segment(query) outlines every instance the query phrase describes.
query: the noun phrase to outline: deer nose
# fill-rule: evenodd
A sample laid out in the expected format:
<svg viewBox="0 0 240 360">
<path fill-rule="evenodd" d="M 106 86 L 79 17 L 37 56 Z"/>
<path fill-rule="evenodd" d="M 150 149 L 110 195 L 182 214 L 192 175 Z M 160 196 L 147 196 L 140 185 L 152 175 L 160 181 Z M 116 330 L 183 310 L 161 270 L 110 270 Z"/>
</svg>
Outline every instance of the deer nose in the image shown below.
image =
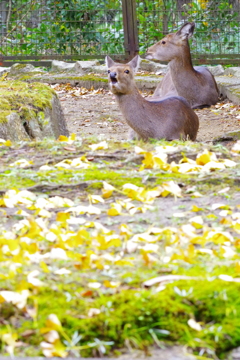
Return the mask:
<svg viewBox="0 0 240 360">
<path fill-rule="evenodd" d="M 110 72 L 110 77 L 111 79 L 115 79 L 116 80 L 117 73 L 115 72 Z"/>
</svg>

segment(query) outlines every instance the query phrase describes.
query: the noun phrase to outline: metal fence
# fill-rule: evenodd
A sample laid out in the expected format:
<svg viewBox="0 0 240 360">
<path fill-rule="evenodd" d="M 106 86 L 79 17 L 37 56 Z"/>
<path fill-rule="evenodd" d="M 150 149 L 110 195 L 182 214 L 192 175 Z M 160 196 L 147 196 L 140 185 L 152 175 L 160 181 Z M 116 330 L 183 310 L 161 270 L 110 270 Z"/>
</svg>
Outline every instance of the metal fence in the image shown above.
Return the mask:
<svg viewBox="0 0 240 360">
<path fill-rule="evenodd" d="M 223 63 L 240 64 L 240 0 L 196 0 L 192 1 L 186 0 L 79 0 L 1 0 L 0 5 L 0 40 L 2 60 L 2 64 L 6 65 L 14 62 L 29 61 L 27 62 L 41 61 L 40 65 L 47 64 L 50 59 L 63 59 L 67 61 L 92 58 L 103 58 L 107 53 L 116 58 L 127 59 L 139 52 L 143 54 L 148 47 L 163 37 L 166 33 L 176 31 L 185 21 L 195 21 L 196 29 L 191 44 L 194 61 L 200 63 Z"/>
<path fill-rule="evenodd" d="M 146 6 L 144 1 L 137 0 L 137 12 L 138 20 L 142 19 L 139 24 L 139 48 L 141 53 L 147 47 L 157 41 L 167 33 L 176 31 L 185 21 L 194 21 L 196 25 L 195 32 L 191 42 L 191 50 L 195 62 L 202 63 L 223 63 L 227 64 L 231 63 L 240 64 L 240 0 L 204 0 L 186 1 L 182 0 L 174 1 L 161 1 L 163 6 L 159 7 L 159 1 L 148 2 L 148 6 Z"/>
</svg>

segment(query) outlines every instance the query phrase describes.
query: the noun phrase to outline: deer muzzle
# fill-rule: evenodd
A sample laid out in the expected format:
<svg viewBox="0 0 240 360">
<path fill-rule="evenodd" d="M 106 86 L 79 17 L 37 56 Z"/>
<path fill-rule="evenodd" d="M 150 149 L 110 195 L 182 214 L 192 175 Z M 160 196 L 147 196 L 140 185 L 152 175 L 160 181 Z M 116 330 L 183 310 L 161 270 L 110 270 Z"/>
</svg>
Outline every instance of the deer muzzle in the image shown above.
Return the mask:
<svg viewBox="0 0 240 360">
<path fill-rule="evenodd" d="M 112 83 L 113 84 L 117 83 L 117 73 L 115 72 L 110 72 L 109 76 L 110 78 L 110 80 Z"/>
</svg>

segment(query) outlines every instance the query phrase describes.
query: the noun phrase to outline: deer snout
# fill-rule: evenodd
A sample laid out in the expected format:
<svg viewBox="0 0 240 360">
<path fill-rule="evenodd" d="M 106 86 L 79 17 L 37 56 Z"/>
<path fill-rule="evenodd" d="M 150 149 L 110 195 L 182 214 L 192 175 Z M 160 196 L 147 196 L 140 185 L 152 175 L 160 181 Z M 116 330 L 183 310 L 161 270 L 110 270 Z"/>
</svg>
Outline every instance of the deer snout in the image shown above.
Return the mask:
<svg viewBox="0 0 240 360">
<path fill-rule="evenodd" d="M 153 59 L 153 56 L 151 51 L 150 48 L 148 48 L 146 53 L 145 56 L 146 59 Z"/>
<path fill-rule="evenodd" d="M 109 77 L 110 75 L 110 79 L 112 83 L 116 83 L 117 81 L 117 73 L 115 72 L 110 72 Z"/>
</svg>

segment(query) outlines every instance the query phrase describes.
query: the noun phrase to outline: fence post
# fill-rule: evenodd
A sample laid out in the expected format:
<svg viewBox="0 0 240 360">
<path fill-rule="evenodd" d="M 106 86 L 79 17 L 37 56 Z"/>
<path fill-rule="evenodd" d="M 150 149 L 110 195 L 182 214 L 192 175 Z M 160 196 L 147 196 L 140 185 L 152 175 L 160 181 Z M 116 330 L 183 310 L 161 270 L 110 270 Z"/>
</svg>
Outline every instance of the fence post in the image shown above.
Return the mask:
<svg viewBox="0 0 240 360">
<path fill-rule="evenodd" d="M 125 55 L 127 59 L 128 60 L 129 60 L 135 56 L 139 52 L 138 35 L 137 19 L 136 8 L 136 0 L 122 0 L 123 19 L 124 33 L 124 41 Z"/>
</svg>

